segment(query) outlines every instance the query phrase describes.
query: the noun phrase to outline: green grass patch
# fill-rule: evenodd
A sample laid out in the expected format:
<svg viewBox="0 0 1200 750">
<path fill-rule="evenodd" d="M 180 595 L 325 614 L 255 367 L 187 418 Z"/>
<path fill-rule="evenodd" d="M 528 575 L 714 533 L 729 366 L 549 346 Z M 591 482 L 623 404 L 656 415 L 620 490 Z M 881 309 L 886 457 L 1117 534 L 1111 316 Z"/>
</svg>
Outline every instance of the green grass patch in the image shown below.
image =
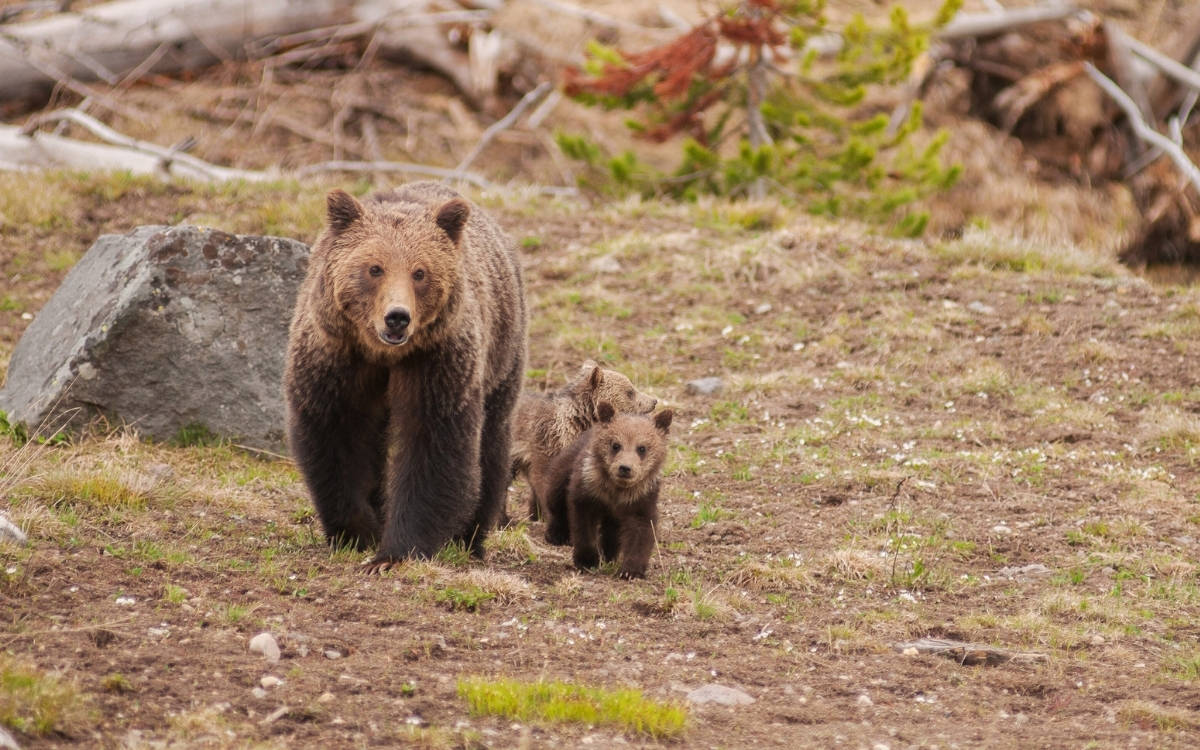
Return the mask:
<svg viewBox="0 0 1200 750">
<path fill-rule="evenodd" d="M 29 735 L 43 736 L 55 733 L 70 735 L 84 724 L 90 711 L 89 704 L 73 685 L 58 676 L 45 674 L 31 666 L 17 662 L 13 657 L 0 652 L 0 726 L 8 727 Z"/>
<path fill-rule="evenodd" d="M 149 494 L 141 489 L 131 485 L 114 476 L 105 475 L 73 476 L 48 477 L 38 482 L 35 491 L 38 495 L 48 498 L 53 502 L 69 506 L 82 506 L 101 510 L 110 509 L 141 510 L 146 507 L 150 499 Z"/>
<path fill-rule="evenodd" d="M 686 727 L 687 711 L 682 705 L 648 699 L 637 689 L 606 689 L 559 681 L 526 682 L 515 680 L 490 680 L 476 677 L 460 679 L 457 685 L 458 694 L 467 701 L 473 715 L 493 715 L 525 721 L 619 726 L 623 729 L 656 738 L 677 737 Z"/>
<path fill-rule="evenodd" d="M 435 595 L 436 601 L 446 606 L 453 611 L 461 611 L 478 612 L 486 602 L 496 598 L 495 594 L 475 585 L 468 585 L 461 588 L 448 586 L 437 591 Z"/>
</svg>

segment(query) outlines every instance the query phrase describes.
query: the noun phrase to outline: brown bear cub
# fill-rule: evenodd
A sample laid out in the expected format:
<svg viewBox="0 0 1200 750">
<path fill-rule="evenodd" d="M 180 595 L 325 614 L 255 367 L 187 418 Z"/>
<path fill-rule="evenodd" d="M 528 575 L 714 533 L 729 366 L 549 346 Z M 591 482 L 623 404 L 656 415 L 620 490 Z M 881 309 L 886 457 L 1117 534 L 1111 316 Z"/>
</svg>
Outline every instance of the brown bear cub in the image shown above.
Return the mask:
<svg viewBox="0 0 1200 750">
<path fill-rule="evenodd" d="M 361 201 L 338 189 L 327 195 L 328 225 L 314 246 L 291 324 L 284 384 L 289 442 L 330 543 L 379 548 L 370 569 L 379 570 L 410 556 L 428 557 L 453 538 L 466 542 L 475 556 L 482 556 L 484 539 L 502 511 L 510 476 L 511 417 L 520 392 L 526 347 L 526 309 L 521 271 L 514 246 L 484 212 L 444 185 L 423 181 Z"/>
<path fill-rule="evenodd" d="M 602 401 L 608 402 L 617 413 L 650 413 L 658 403 L 656 399 L 638 391 L 627 377 L 614 370 L 602 368 L 594 360 L 586 360 L 573 380 L 560 390 L 547 394 L 523 393 L 518 402 L 513 422 L 512 465 L 512 480 L 523 474 L 531 486 L 528 515 L 534 519 L 547 517 L 544 503 L 539 500 L 538 490 L 553 458 L 571 445 L 577 437 L 595 423 L 597 405 Z"/>
<path fill-rule="evenodd" d="M 610 404 L 602 401 L 597 408 L 597 423 L 583 434 L 553 462 L 553 481 L 547 498 L 553 517 L 568 517 L 574 565 L 582 569 L 595 567 L 601 559 L 620 560 L 618 574 L 623 578 L 644 577 L 654 548 L 661 469 L 666 457 L 668 432 L 673 416 L 671 409 L 662 411 L 652 417 L 616 413 Z"/>
</svg>

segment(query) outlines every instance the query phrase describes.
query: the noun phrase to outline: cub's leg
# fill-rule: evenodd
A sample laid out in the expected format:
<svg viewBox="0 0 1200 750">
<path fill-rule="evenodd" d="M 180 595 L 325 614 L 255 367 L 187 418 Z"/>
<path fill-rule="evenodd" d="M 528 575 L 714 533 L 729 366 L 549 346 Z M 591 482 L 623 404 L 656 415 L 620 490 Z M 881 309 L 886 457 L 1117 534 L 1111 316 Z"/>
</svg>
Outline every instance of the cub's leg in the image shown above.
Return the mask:
<svg viewBox="0 0 1200 750">
<path fill-rule="evenodd" d="M 622 578 L 644 578 L 646 573 L 655 543 L 656 514 L 638 513 L 622 517 L 621 522 L 620 544 L 621 558 L 617 574 Z"/>
<path fill-rule="evenodd" d="M 582 569 L 595 568 L 599 562 L 599 553 L 597 547 L 599 527 L 601 521 L 599 507 L 587 497 L 575 495 L 569 498 L 568 508 L 570 535 L 573 546 L 573 562 L 576 567 Z"/>
</svg>

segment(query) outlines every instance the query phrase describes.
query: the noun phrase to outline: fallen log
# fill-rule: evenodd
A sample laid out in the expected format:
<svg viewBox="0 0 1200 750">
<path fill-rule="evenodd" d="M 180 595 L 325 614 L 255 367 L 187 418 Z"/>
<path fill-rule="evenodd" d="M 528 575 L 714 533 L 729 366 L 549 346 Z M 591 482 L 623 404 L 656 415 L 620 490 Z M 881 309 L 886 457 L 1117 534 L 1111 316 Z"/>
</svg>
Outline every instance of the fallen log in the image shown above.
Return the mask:
<svg viewBox="0 0 1200 750">
<path fill-rule="evenodd" d="M 132 71 L 148 67 L 144 72 L 170 72 L 207 66 L 219 61 L 242 58 L 247 43 L 267 37 L 348 22 L 353 0 L 261 0 L 250 3 L 239 0 L 120 0 L 34 21 L 0 26 L 0 99 L 27 99 L 36 97 L 65 80 L 117 83 Z M 142 65 L 153 57 L 159 58 L 150 66 Z"/>
<path fill-rule="evenodd" d="M 943 639 L 923 638 L 912 642 L 893 644 L 894 650 L 903 654 L 912 656 L 924 654 L 931 654 L 954 660 L 963 666 L 974 666 L 978 665 L 995 666 L 1006 663 L 1040 663 L 1048 660 L 1047 654 L 1032 652 L 1012 652 L 990 646 Z"/>
</svg>

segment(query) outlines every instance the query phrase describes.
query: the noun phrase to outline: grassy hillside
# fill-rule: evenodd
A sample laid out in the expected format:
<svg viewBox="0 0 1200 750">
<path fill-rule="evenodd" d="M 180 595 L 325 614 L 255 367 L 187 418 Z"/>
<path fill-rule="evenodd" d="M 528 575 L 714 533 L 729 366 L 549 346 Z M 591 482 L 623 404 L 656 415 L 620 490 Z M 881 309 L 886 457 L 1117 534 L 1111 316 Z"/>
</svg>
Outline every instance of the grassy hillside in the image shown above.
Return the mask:
<svg viewBox="0 0 1200 750">
<path fill-rule="evenodd" d="M 1050 242 L 1014 241 L 982 233 L 951 241 L 896 241 L 762 204 L 632 202 L 601 207 L 516 192 L 471 195 L 496 215 L 523 249 L 532 314 L 528 388 L 557 387 L 587 356 L 601 359 L 677 410 L 663 496 L 661 541 L 645 582 L 572 572 L 568 551 L 543 544 L 541 523 L 521 524 L 495 535 L 487 562 L 471 563 L 456 549 L 372 579 L 359 572 L 361 556 L 326 549 L 294 466 L 219 443 L 152 445 L 120 426 L 65 445 L 42 446 L 0 437 L 0 504 L 34 541 L 28 548 L 0 544 L 0 720 L 24 746 L 343 747 L 387 746 L 464 747 L 663 745 L 683 747 L 1190 746 L 1200 728 L 1200 374 L 1200 294 L 1192 288 L 1152 286 L 1105 259 Z M 0 367 L 23 327 L 98 232 L 179 221 L 311 239 L 320 225 L 324 184 L 207 187 L 57 174 L 44 178 L 0 176 Z M 963 640 L 1033 657 L 988 668 L 893 648 L 920 637 Z M 756 702 L 733 707 L 688 702 L 688 691 L 712 683 L 739 688 Z M 276 635 L 283 659 L 272 665 L 246 646 L 262 630 Z M 688 395 L 687 380 L 721 376 L 725 390 L 714 396 Z M 524 486 L 516 486 L 509 510 L 523 508 Z"/>
</svg>

